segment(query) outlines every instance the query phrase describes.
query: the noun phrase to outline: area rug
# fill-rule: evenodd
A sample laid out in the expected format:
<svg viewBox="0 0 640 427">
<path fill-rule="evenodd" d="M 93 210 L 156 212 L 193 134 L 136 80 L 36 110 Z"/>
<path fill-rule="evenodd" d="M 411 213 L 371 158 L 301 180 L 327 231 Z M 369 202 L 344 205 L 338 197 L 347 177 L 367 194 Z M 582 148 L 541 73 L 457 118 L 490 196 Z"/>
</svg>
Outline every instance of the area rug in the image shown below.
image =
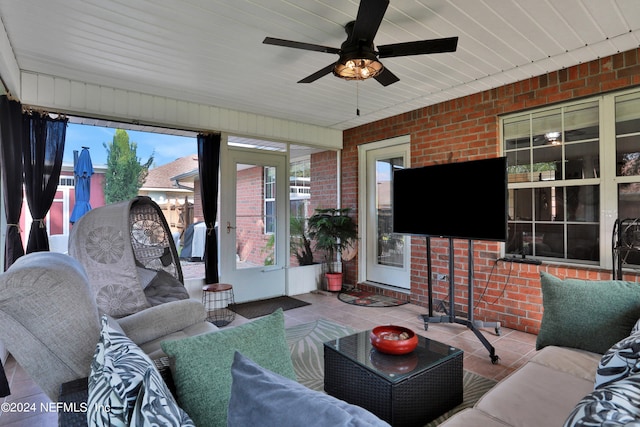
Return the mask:
<svg viewBox="0 0 640 427">
<path fill-rule="evenodd" d="M 293 365 L 299 382 L 309 388 L 318 391 L 324 391 L 324 358 L 323 343 L 340 337 L 349 335 L 356 332 L 354 329 L 325 320 L 321 319 L 313 322 L 287 328 L 286 333 L 287 341 L 291 349 Z M 425 427 L 435 427 L 457 412 L 474 405 L 480 397 L 497 383 L 494 381 L 464 370 L 463 377 L 463 402 L 451 410 L 436 419 L 425 425 Z"/>
<path fill-rule="evenodd" d="M 349 304 L 370 307 L 391 307 L 406 304 L 410 301 L 406 300 L 402 300 L 368 291 L 361 290 L 357 288 L 345 289 L 338 294 L 338 299 Z"/>
<path fill-rule="evenodd" d="M 334 323 L 324 319 L 320 319 L 316 321 L 287 328 L 286 333 L 287 341 L 291 349 L 292 359 L 296 374 L 300 383 L 311 389 L 319 391 L 324 391 L 324 354 L 323 343 L 334 339 L 353 334 L 357 331 L 349 327 Z"/>
<path fill-rule="evenodd" d="M 310 303 L 287 296 L 278 297 L 262 300 L 253 301 L 245 303 L 235 304 L 230 304 L 228 308 L 244 318 L 251 319 L 267 315 L 275 312 L 279 307 L 284 311 L 309 305 Z"/>
<path fill-rule="evenodd" d="M 468 371 L 464 369 L 463 374 L 463 402 L 449 411 L 429 423 L 424 426 L 427 427 L 435 427 L 442 423 L 447 419 L 456 413 L 464 409 L 472 407 L 477 401 L 497 383 L 496 381 L 486 378 Z"/>
</svg>

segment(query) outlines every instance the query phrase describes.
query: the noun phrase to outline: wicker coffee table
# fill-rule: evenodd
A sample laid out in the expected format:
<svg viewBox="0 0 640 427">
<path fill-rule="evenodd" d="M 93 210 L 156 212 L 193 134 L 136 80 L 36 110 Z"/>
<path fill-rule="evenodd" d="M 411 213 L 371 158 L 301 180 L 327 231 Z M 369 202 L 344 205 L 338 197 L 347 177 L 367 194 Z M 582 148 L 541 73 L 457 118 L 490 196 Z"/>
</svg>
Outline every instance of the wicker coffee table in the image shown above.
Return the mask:
<svg viewBox="0 0 640 427">
<path fill-rule="evenodd" d="M 381 353 L 372 347 L 369 337 L 370 331 L 365 331 L 324 343 L 325 391 L 335 397 L 367 409 L 394 426 L 421 426 L 434 419 L 461 403 L 463 399 L 463 351 L 445 344 L 419 336 L 418 346 L 412 353 L 405 355 L 389 355 Z"/>
</svg>

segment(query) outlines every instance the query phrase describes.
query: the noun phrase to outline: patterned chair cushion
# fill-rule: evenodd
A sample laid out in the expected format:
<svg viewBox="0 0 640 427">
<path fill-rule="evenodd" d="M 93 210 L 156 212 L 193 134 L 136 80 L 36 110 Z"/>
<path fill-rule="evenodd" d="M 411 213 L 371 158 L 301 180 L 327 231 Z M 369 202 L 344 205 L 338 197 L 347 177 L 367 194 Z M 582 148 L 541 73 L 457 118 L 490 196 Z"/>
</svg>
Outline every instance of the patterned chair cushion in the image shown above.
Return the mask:
<svg viewBox="0 0 640 427">
<path fill-rule="evenodd" d="M 160 425 L 171 426 L 194 426 L 186 414 L 177 404 L 151 359 L 134 343 L 126 335 L 110 326 L 107 316 L 103 316 L 101 334 L 92 363 L 88 384 L 87 415 L 88 424 L 92 426 Z"/>
<path fill-rule="evenodd" d="M 597 369 L 594 387 L 596 390 L 613 382 L 640 372 L 640 332 L 637 332 L 613 345 L 603 356 L 600 361 Z"/>
<path fill-rule="evenodd" d="M 592 427 L 601 426 L 614 427 L 618 426 L 635 427 L 640 427 L 640 375 L 633 375 L 604 386 L 584 397 L 576 406 L 565 422 L 564 427 Z"/>
</svg>

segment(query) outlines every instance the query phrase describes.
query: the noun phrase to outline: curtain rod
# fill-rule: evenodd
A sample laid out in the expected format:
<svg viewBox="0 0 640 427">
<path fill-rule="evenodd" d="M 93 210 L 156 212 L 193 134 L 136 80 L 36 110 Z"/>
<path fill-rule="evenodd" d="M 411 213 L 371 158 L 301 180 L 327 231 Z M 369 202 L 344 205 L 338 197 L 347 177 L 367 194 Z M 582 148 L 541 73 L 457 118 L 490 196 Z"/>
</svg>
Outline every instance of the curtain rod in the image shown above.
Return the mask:
<svg viewBox="0 0 640 427">
<path fill-rule="evenodd" d="M 52 112 L 42 109 L 35 108 L 29 105 L 22 105 L 23 114 L 29 115 L 38 114 L 41 116 L 48 116 L 52 119 L 57 120 L 67 120 L 68 118 L 66 114 L 57 112 Z"/>
<path fill-rule="evenodd" d="M 20 100 L 16 97 L 9 91 L 5 89 L 5 91 L 4 95 L 8 97 L 6 98 L 11 101 L 20 102 Z M 1 82 L 1 78 L 0 80 Z"/>
</svg>

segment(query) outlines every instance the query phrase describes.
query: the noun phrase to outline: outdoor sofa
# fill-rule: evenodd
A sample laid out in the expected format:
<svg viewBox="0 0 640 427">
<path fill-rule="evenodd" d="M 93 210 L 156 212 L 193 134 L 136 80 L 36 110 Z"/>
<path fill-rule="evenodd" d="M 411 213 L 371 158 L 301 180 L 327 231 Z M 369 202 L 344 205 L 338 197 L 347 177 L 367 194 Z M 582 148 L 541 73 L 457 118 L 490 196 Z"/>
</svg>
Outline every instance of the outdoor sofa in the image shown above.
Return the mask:
<svg viewBox="0 0 640 427">
<path fill-rule="evenodd" d="M 592 281 L 573 279 L 561 280 L 543 271 L 541 275 L 544 312 L 540 331 L 536 344 L 539 351 L 523 366 L 498 383 L 471 408 L 458 413 L 443 423 L 444 427 L 473 426 L 493 427 L 516 426 L 621 426 L 640 425 L 640 320 L 640 284 L 634 282 L 612 281 Z"/>
</svg>

